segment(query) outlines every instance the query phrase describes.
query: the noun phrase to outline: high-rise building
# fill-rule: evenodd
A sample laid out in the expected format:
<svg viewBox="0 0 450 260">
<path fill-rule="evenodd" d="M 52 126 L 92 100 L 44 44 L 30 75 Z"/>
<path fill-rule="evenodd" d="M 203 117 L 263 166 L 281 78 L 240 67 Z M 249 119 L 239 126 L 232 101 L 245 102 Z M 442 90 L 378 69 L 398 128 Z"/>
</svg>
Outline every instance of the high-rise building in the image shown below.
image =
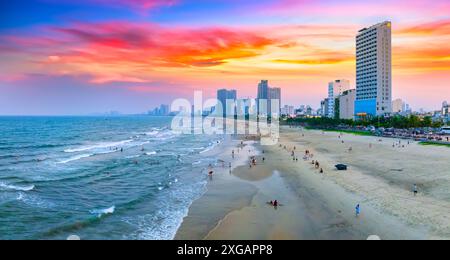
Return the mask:
<svg viewBox="0 0 450 260">
<path fill-rule="evenodd" d="M 221 89 L 217 91 L 217 100 L 221 102 L 218 103 L 218 106 L 222 105 L 222 109 L 216 109 L 216 111 L 218 111 L 222 110 L 224 116 L 226 115 L 235 114 L 235 106 L 233 110 L 233 108 L 227 107 L 227 100 L 229 100 L 236 101 L 237 97 L 237 92 L 238 91 L 234 90 Z"/>
<path fill-rule="evenodd" d="M 262 108 L 260 106 L 260 100 L 264 102 L 265 100 L 267 103 L 266 110 L 267 110 L 265 114 L 270 115 L 271 115 L 276 112 L 279 114 L 281 109 L 281 89 L 279 88 L 270 88 L 269 85 L 268 80 L 263 80 L 258 84 L 257 99 L 258 114 L 263 114 Z M 278 100 L 278 107 L 276 108 L 272 108 L 272 100 Z"/>
<path fill-rule="evenodd" d="M 450 107 L 448 103 L 449 102 L 444 101 L 442 105 L 442 114 L 443 116 L 448 118 L 449 116 L 449 107 Z"/>
<path fill-rule="evenodd" d="M 169 115 L 170 111 L 169 105 L 162 104 L 160 107 L 160 112 L 162 116 L 166 116 Z"/>
<path fill-rule="evenodd" d="M 356 91 L 357 90 L 353 89 L 352 90 L 348 90 L 343 92 L 341 96 L 339 98 L 339 118 L 342 119 L 354 119 L 355 113 L 355 106 L 354 108 L 356 97 Z"/>
<path fill-rule="evenodd" d="M 295 110 L 294 106 L 285 105 L 281 110 L 281 114 L 284 115 L 289 116 L 293 116 L 295 114 Z"/>
<path fill-rule="evenodd" d="M 406 106 L 405 102 L 401 99 L 397 99 L 392 102 L 392 113 L 397 114 L 401 114 L 406 111 Z"/>
<path fill-rule="evenodd" d="M 168 116 L 170 113 L 170 109 L 169 105 L 168 105 L 163 104 L 159 106 L 161 107 L 157 107 L 153 110 L 148 112 L 149 115 L 156 116 Z"/>
<path fill-rule="evenodd" d="M 321 109 L 320 107 L 321 114 L 319 114 L 323 117 L 327 117 L 328 116 L 329 104 L 329 99 L 327 98 L 322 101 L 321 102 Z"/>
<path fill-rule="evenodd" d="M 391 22 L 387 21 L 364 29 L 360 30 L 356 37 L 356 91 L 355 112 L 358 117 L 370 116 L 380 116 L 392 113 L 392 63 L 391 40 Z"/>
<path fill-rule="evenodd" d="M 336 116 L 336 101 L 343 92 L 349 90 L 350 88 L 350 81 L 343 79 L 339 80 L 336 80 L 332 82 L 329 83 L 328 88 L 328 105 L 327 116 L 331 118 L 335 118 Z"/>
<path fill-rule="evenodd" d="M 262 80 L 258 85 L 257 99 L 268 99 L 268 94 L 269 90 L 268 80 Z"/>
<path fill-rule="evenodd" d="M 275 114 L 275 113 L 279 115 L 281 111 L 281 88 L 269 88 L 268 108 L 268 114 L 270 115 Z M 271 101 L 275 101 L 276 100 L 275 104 Z M 276 105 L 276 107 L 271 106 L 273 105 Z"/>
</svg>

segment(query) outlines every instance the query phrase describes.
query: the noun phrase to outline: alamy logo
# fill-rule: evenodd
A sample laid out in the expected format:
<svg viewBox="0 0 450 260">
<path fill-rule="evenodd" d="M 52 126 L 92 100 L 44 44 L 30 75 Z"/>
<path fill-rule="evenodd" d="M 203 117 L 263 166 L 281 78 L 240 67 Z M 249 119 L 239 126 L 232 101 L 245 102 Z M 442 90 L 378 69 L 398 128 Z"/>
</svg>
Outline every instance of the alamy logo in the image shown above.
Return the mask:
<svg viewBox="0 0 450 260">
<path fill-rule="evenodd" d="M 174 132 L 178 134 L 190 134 L 199 135 L 203 134 L 212 135 L 250 135 L 259 137 L 262 145 L 274 145 L 278 143 L 279 135 L 280 100 L 276 99 L 239 99 L 241 100 L 229 99 L 224 102 L 217 99 L 208 99 L 204 101 L 202 92 L 198 91 L 194 93 L 194 105 L 188 99 L 177 99 L 172 102 L 171 107 L 171 111 L 177 113 L 172 122 L 171 127 Z"/>
</svg>

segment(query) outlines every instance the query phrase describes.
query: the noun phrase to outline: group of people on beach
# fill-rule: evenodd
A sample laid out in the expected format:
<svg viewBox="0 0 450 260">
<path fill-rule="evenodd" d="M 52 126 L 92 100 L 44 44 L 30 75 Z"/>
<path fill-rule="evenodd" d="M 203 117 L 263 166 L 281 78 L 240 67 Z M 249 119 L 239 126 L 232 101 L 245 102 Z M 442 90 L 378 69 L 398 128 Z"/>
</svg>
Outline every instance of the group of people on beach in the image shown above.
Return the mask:
<svg viewBox="0 0 450 260">
<path fill-rule="evenodd" d="M 257 161 L 255 156 L 252 156 L 250 159 L 249 169 L 250 168 L 255 167 L 257 165 Z"/>
<path fill-rule="evenodd" d="M 109 150 L 114 151 L 118 151 L 122 152 L 125 150 L 122 148 L 119 149 L 118 147 L 113 147 L 115 148 L 112 147 L 109 147 Z"/>
<path fill-rule="evenodd" d="M 275 208 L 276 208 L 280 205 L 278 201 L 279 200 L 276 200 L 268 202 L 268 204 L 274 207 Z"/>
<path fill-rule="evenodd" d="M 405 148 L 405 147 L 410 145 L 410 141 L 407 141 L 405 146 L 405 142 L 402 143 L 402 140 L 397 141 L 399 142 L 394 142 L 392 146 L 394 148 L 396 147 L 401 148 Z"/>
</svg>

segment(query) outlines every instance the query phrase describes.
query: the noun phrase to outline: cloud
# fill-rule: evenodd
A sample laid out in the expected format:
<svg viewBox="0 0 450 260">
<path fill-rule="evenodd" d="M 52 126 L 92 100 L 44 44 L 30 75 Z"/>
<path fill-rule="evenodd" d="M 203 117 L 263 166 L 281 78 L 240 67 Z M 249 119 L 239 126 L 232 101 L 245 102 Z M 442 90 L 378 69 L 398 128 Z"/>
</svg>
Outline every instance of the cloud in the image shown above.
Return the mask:
<svg viewBox="0 0 450 260">
<path fill-rule="evenodd" d="M 343 19 L 347 20 L 356 18 L 383 17 L 391 17 L 414 16 L 419 17 L 440 16 L 446 16 L 450 10 L 450 5 L 447 0 L 436 0 L 431 3 L 426 0 L 374 0 L 362 1 L 344 0 L 340 1 L 330 0 L 275 0 L 266 2 L 264 5 L 256 4 L 254 12 L 261 14 L 287 17 L 296 16 L 305 16 L 330 20 L 337 19 Z"/>
<path fill-rule="evenodd" d="M 450 35 L 450 19 L 444 19 L 446 20 L 442 20 L 425 23 L 418 24 L 410 26 L 407 26 L 397 31 L 398 34 L 411 35 Z"/>
<path fill-rule="evenodd" d="M 178 4 L 181 0 L 41 0 L 46 1 L 54 3 L 61 3 L 59 2 L 67 3 L 75 5 L 93 5 L 91 6 L 99 5 L 107 7 L 116 8 L 126 8 L 131 9 L 137 12 L 141 12 L 144 14 L 151 10 L 154 10 L 159 8 L 170 7 Z"/>
<path fill-rule="evenodd" d="M 234 60 L 254 57 L 260 55 L 266 47 L 275 44 L 274 40 L 243 29 L 221 27 L 201 28 L 165 27 L 150 23 L 112 22 L 102 23 L 79 23 L 68 26 L 46 28 L 43 36 L 5 36 L 0 49 L 5 49 L 7 53 L 11 53 L 8 49 L 13 48 L 20 54 L 28 54 L 27 59 L 45 66 L 49 66 L 49 61 L 54 65 L 59 64 L 58 70 L 63 70 L 77 74 L 93 73 L 99 82 L 122 79 L 126 78 L 135 82 L 141 79 L 142 74 L 150 73 L 160 69 L 183 68 L 205 68 L 219 66 Z"/>
<path fill-rule="evenodd" d="M 327 59 L 320 59 L 300 60 L 282 60 L 284 59 L 273 60 L 274 62 L 281 63 L 293 64 L 304 65 L 332 65 L 344 62 L 352 61 L 355 59 L 351 58 L 341 58 L 343 59 L 335 58 L 331 58 Z"/>
</svg>

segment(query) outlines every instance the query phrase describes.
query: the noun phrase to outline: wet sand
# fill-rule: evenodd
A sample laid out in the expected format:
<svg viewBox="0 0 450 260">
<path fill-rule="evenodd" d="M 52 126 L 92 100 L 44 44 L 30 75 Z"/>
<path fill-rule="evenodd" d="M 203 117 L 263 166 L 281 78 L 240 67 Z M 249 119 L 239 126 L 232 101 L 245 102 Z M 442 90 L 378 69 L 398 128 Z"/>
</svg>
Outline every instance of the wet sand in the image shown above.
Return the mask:
<svg viewBox="0 0 450 260">
<path fill-rule="evenodd" d="M 450 215 L 449 162 L 450 156 L 446 147 L 424 147 L 414 143 L 404 148 L 392 147 L 394 139 L 383 139 L 379 142 L 379 138 L 349 135 L 338 138 L 339 133 L 323 133 L 319 131 L 303 131 L 299 129 L 283 128 L 280 143 L 287 146 L 286 150 L 280 146 L 261 147 L 250 143 L 246 146 L 255 151 L 250 153 L 244 149 L 237 159 L 242 166 L 233 169 L 232 175 L 227 171 L 219 172 L 211 182 L 205 195 L 194 203 L 178 232 L 176 239 L 223 239 L 227 240 L 280 239 L 366 239 L 371 235 L 377 235 L 384 239 L 450 239 L 449 221 Z M 302 160 L 303 154 L 307 148 L 311 151 L 324 169 L 323 175 L 310 162 Z M 339 172 L 334 169 L 336 163 L 344 163 L 349 165 L 349 171 Z M 256 167 L 249 168 L 249 156 L 257 154 L 258 163 Z M 268 201 L 278 199 L 284 205 L 276 209 L 267 204 Z M 419 195 L 415 198 L 410 190 L 415 182 L 419 186 Z M 362 212 L 360 217 L 355 217 L 355 204 L 361 204 Z M 291 155 L 294 145 L 300 161 L 293 161 Z M 224 160 L 231 160 L 231 153 L 227 152 L 223 154 Z M 262 156 L 266 157 L 266 162 L 262 163 Z M 352 146 L 352 152 L 347 151 Z"/>
</svg>

